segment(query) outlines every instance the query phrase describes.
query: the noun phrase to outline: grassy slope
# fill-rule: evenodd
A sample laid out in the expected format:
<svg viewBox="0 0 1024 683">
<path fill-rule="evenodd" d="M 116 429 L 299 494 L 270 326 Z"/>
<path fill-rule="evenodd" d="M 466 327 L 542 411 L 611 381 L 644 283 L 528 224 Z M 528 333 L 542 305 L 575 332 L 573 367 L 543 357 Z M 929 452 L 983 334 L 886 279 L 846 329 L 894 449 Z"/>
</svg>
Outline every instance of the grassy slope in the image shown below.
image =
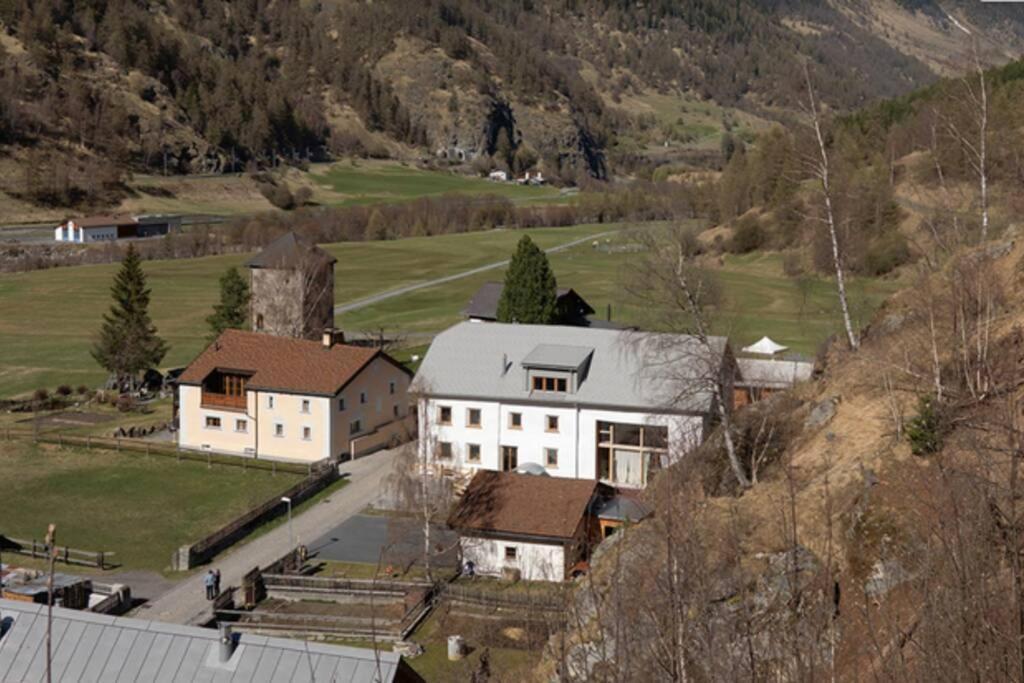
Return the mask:
<svg viewBox="0 0 1024 683">
<path fill-rule="evenodd" d="M 102 450 L 61 449 L 24 443 L 4 443 L 0 453 L 0 465 L 5 473 L 0 479 L 0 500 L 4 501 L 0 533 L 27 539 L 43 537 L 47 523 L 56 522 L 59 542 L 79 549 L 115 552 L 114 561 L 130 569 L 165 570 L 175 549 L 216 529 L 241 513 L 279 493 L 298 479 L 298 475 L 276 474 L 230 467 L 207 468 L 203 463 L 116 453 Z"/>
<path fill-rule="evenodd" d="M 61 383 L 97 385 L 105 376 L 89 355 L 90 345 L 109 304 L 109 288 L 117 265 L 99 265 L 0 275 L 0 398 L 25 393 L 41 386 L 52 389 Z M 327 247 L 339 258 L 336 274 L 336 302 L 341 303 L 406 284 L 449 274 L 506 258 L 523 232 L 517 231 L 493 231 L 372 243 L 345 243 Z M 230 255 L 195 259 L 147 262 L 144 266 L 152 292 L 151 314 L 160 333 L 172 346 L 163 366 L 172 367 L 187 363 L 204 347 L 206 336 L 205 319 L 218 295 L 217 280 L 228 266 L 242 264 L 247 255 Z M 526 230 L 544 248 L 610 229 L 606 225 Z"/>
</svg>

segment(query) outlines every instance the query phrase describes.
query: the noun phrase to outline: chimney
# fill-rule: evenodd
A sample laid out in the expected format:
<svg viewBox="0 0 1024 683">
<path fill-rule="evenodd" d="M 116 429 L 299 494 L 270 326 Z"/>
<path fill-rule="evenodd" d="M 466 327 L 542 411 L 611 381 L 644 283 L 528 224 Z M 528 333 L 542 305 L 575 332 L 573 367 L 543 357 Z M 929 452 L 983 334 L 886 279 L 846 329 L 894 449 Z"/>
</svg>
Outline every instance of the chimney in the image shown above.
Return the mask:
<svg viewBox="0 0 1024 683">
<path fill-rule="evenodd" d="M 330 327 L 324 329 L 322 336 L 322 343 L 325 348 L 331 348 L 336 344 L 344 343 L 344 335 L 342 331 L 336 328 Z"/>
<path fill-rule="evenodd" d="M 234 653 L 237 646 L 237 639 L 231 628 L 230 624 L 219 622 L 218 625 L 220 635 L 219 656 L 219 662 L 224 663 L 229 661 Z"/>
</svg>

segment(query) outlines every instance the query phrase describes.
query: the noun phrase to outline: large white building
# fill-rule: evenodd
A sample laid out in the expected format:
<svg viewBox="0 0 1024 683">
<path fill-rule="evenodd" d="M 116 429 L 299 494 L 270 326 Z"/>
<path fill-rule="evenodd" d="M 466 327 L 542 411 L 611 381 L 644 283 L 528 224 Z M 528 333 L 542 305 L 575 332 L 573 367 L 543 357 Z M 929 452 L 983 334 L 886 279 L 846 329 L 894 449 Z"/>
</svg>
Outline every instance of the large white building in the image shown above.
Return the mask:
<svg viewBox="0 0 1024 683">
<path fill-rule="evenodd" d="M 693 337 L 674 335 L 645 335 L 614 330 L 574 327 L 462 322 L 440 334 L 431 345 L 412 385 L 417 397 L 421 448 L 442 467 L 468 474 L 478 470 L 545 472 L 553 476 L 595 480 L 633 488 L 645 487 L 651 472 L 703 442 L 716 409 L 715 394 L 731 399 L 735 362 L 725 338 L 712 338 L 710 352 Z"/>
</svg>

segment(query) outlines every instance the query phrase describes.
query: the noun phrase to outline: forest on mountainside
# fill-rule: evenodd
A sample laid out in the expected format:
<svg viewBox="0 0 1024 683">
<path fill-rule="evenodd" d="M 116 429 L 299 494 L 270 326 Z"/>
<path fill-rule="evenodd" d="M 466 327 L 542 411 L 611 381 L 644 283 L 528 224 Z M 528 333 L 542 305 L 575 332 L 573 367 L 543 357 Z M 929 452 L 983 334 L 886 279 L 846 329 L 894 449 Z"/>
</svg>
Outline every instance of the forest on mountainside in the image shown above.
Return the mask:
<svg viewBox="0 0 1024 683">
<path fill-rule="evenodd" d="M 661 1 L 640 4 L 618 0 L 447 0 L 325 3 L 206 0 L 188 3 L 177 0 L 2 0 L 0 4 L 0 159 L 8 157 L 26 170 L 21 178 L 4 178 L 3 191 L 40 204 L 75 205 L 104 194 L 116 195 L 128 172 L 220 172 L 346 156 L 425 157 L 454 147 L 461 161 L 480 160 L 473 172 L 497 164 L 517 171 L 539 164 L 550 177 L 573 183 L 581 174 L 602 178 L 644 150 L 619 151 L 622 136 L 651 125 L 643 113 L 631 110 L 622 97 L 647 93 L 680 93 L 773 118 L 785 118 L 800 102 L 799 62 L 806 58 L 814 64 L 824 103 L 845 112 L 875 99 L 903 94 L 935 79 L 927 64 L 852 19 L 842 0 L 827 3 L 706 0 L 684 3 Z M 994 26 L 988 58 L 999 61 L 1019 52 L 1020 13 L 968 11 L 982 26 Z M 935 23 L 937 18 L 913 11 L 908 20 Z"/>
</svg>

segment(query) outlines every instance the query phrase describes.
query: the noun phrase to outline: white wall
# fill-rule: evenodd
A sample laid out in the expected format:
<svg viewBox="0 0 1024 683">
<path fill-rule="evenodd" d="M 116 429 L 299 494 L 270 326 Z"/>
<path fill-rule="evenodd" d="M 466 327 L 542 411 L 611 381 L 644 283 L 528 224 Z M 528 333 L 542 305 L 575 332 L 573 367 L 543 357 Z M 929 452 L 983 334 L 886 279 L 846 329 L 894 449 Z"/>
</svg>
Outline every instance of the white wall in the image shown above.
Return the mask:
<svg viewBox="0 0 1024 683">
<path fill-rule="evenodd" d="M 439 442 L 450 442 L 453 446 L 453 459 L 442 464 L 460 470 L 501 469 L 501 445 L 518 447 L 518 464 L 535 463 L 543 465 L 552 476 L 585 479 L 597 479 L 597 422 L 604 421 L 643 425 L 664 425 L 669 427 L 669 453 L 686 453 L 703 440 L 703 419 L 699 417 L 653 414 L 560 406 L 502 404 L 492 401 L 447 400 L 430 398 L 420 403 L 420 435 L 429 434 L 429 438 L 421 438 L 421 446 L 437 454 Z M 468 408 L 481 409 L 481 425 L 478 429 L 468 425 Z M 452 425 L 439 424 L 439 410 L 440 406 L 450 406 L 452 410 Z M 469 444 L 479 444 L 481 448 L 480 463 L 468 462 Z M 546 465 L 545 448 L 558 449 L 558 463 L 553 468 Z M 546 431 L 546 417 L 550 415 L 559 416 L 558 433 Z M 509 414 L 517 412 L 522 415 L 522 429 L 510 429 Z"/>
<path fill-rule="evenodd" d="M 553 545 L 507 540 L 478 538 L 470 536 L 460 536 L 460 544 L 464 561 L 473 561 L 477 573 L 484 575 L 500 576 L 505 566 L 520 569 L 522 579 L 536 581 L 563 581 L 565 576 L 565 556 L 562 544 Z M 515 561 L 505 559 L 505 547 L 515 547 L 517 556 Z"/>
</svg>

